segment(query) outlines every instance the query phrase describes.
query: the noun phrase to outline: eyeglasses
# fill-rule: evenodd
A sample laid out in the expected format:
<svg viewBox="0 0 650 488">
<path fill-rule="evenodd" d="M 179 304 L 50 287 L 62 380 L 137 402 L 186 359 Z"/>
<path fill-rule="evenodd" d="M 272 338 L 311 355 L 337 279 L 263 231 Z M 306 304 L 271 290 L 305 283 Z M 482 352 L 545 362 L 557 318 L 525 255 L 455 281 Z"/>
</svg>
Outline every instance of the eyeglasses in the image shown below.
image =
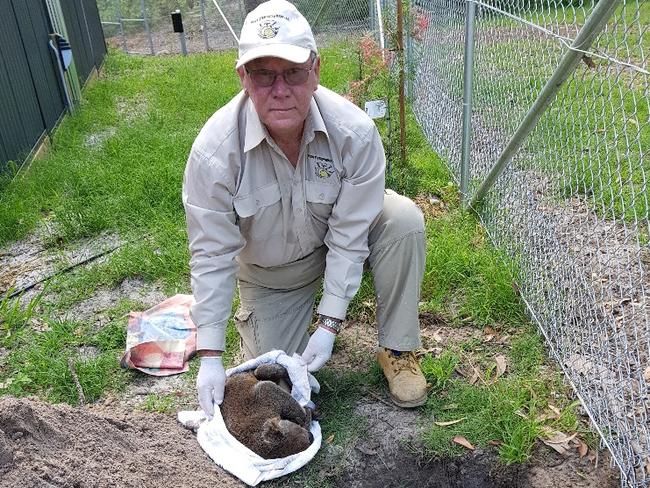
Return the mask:
<svg viewBox="0 0 650 488">
<path fill-rule="evenodd" d="M 249 70 L 246 67 L 246 72 L 256 86 L 261 87 L 271 87 L 275 82 L 278 75 L 282 75 L 287 85 L 296 86 L 304 84 L 308 79 L 310 73 L 314 66 L 314 57 L 312 57 L 312 65 L 308 68 L 291 68 L 279 73 L 272 70 L 263 69 L 255 70 Z"/>
</svg>

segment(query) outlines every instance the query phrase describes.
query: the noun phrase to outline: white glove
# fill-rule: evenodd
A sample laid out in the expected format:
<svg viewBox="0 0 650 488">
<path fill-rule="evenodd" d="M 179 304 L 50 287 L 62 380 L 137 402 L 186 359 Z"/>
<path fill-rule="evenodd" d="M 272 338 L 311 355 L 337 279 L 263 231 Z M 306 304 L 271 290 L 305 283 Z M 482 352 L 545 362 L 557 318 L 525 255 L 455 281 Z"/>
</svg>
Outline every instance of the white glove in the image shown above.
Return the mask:
<svg viewBox="0 0 650 488">
<path fill-rule="evenodd" d="M 200 369 L 197 378 L 197 388 L 199 404 L 210 420 L 211 420 L 214 414 L 214 404 L 220 405 L 223 401 L 226 378 L 221 356 L 201 357 Z"/>
<path fill-rule="evenodd" d="M 330 359 L 332 352 L 336 334 L 322 327 L 318 327 L 311 336 L 307 345 L 302 355 L 302 362 L 307 365 L 308 372 L 311 372 L 319 370 Z"/>
</svg>

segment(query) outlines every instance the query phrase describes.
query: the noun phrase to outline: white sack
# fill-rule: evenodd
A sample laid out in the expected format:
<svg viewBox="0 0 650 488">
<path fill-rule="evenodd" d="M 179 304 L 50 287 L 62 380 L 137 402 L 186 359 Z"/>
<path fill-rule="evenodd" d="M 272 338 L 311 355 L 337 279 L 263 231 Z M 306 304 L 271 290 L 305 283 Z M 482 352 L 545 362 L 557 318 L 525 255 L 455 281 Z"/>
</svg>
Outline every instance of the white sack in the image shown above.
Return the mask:
<svg viewBox="0 0 650 488">
<path fill-rule="evenodd" d="M 322 437 L 319 423 L 313 420 L 310 425 L 310 431 L 313 436 L 313 441 L 307 449 L 301 452 L 284 458 L 272 459 L 265 459 L 255 453 L 242 444 L 228 432 L 219 408 L 215 405 L 215 415 L 209 422 L 203 410 L 179 412 L 177 418 L 182 425 L 196 431 L 199 444 L 214 462 L 250 486 L 254 486 L 261 482 L 286 475 L 297 470 L 309 462 L 320 448 Z M 227 376 L 240 372 L 254 369 L 261 364 L 278 363 L 286 368 L 292 383 L 292 396 L 303 407 L 308 406 L 314 408 L 310 398 L 312 390 L 317 393 L 320 388 L 316 380 L 302 363 L 299 355 L 289 356 L 278 350 L 269 352 L 226 371 Z"/>
</svg>

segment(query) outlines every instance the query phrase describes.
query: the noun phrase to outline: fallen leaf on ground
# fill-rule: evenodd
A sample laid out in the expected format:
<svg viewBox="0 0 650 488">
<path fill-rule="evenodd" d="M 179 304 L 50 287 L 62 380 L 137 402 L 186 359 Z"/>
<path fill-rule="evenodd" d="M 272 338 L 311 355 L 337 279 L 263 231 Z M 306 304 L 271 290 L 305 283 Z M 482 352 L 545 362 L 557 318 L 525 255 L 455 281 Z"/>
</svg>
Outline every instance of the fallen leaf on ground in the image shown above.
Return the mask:
<svg viewBox="0 0 650 488">
<path fill-rule="evenodd" d="M 446 405 L 441 408 L 444 410 L 453 410 L 458 408 L 459 406 L 459 405 L 455 403 L 451 403 L 451 404 Z"/>
<path fill-rule="evenodd" d="M 499 377 L 505 373 L 507 366 L 507 361 L 505 356 L 503 355 L 496 355 L 495 360 L 497 367 L 495 379 L 499 378 Z"/>
<path fill-rule="evenodd" d="M 559 453 L 565 455 L 571 450 L 570 442 L 577 436 L 577 432 L 569 436 L 562 432 L 547 428 L 542 431 L 544 436 L 540 438 L 544 444 L 550 447 Z"/>
<path fill-rule="evenodd" d="M 588 447 L 586 443 L 581 440 L 578 440 L 579 444 L 578 449 L 578 451 L 581 459 L 582 458 L 588 453 Z"/>
<path fill-rule="evenodd" d="M 480 371 L 474 366 L 470 364 L 471 370 L 468 367 L 467 370 L 457 367 L 455 369 L 462 377 L 468 378 L 468 382 L 472 385 L 478 382 L 478 380 L 482 378 Z"/>
<path fill-rule="evenodd" d="M 514 413 L 522 418 L 527 419 L 528 419 L 528 416 L 520 409 L 519 409 L 514 412 Z"/>
<path fill-rule="evenodd" d="M 370 456 L 375 455 L 379 452 L 375 449 L 369 448 L 363 445 L 360 445 L 355 448 L 364 454 L 368 455 Z"/>
<path fill-rule="evenodd" d="M 453 438 L 453 442 L 454 442 L 468 449 L 473 450 L 475 449 L 473 445 L 463 436 L 458 435 Z"/>
<path fill-rule="evenodd" d="M 432 337 L 436 342 L 440 343 L 444 342 L 444 341 L 443 337 L 439 333 L 441 329 L 439 327 L 434 333 Z"/>
<path fill-rule="evenodd" d="M 497 440 L 492 440 L 488 441 L 489 446 L 490 445 L 499 446 L 503 444 L 503 441 Z"/>
<path fill-rule="evenodd" d="M 489 342 L 493 340 L 497 335 L 497 333 L 492 327 L 488 326 L 486 326 L 483 331 L 484 335 L 483 341 L 485 342 Z"/>
<path fill-rule="evenodd" d="M 456 420 L 447 421 L 435 422 L 434 423 L 435 425 L 442 426 L 448 426 L 456 424 L 461 422 L 467 418 L 464 417 Z"/>
<path fill-rule="evenodd" d="M 561 418 L 561 413 L 559 409 L 550 403 L 548 406 L 550 411 L 551 412 L 547 411 L 537 416 L 536 421 L 542 423 L 547 420 L 551 420 L 551 419 L 555 420 Z"/>
<path fill-rule="evenodd" d="M 327 444 L 331 444 L 332 443 L 335 436 L 336 435 L 332 434 L 326 438 L 326 442 Z"/>
</svg>

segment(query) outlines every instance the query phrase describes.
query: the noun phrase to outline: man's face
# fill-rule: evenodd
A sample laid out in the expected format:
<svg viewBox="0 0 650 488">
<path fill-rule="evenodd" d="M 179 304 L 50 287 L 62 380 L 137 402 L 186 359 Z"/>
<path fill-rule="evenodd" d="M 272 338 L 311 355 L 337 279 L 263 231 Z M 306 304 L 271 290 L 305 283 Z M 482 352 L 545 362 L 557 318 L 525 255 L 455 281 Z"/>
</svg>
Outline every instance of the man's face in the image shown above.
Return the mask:
<svg viewBox="0 0 650 488">
<path fill-rule="evenodd" d="M 312 63 L 311 59 L 301 64 L 293 63 L 283 59 L 271 57 L 266 57 L 253 60 L 238 70 L 242 85 L 251 98 L 260 119 L 271 135 L 280 135 L 285 136 L 295 134 L 298 138 L 302 132 L 304 122 L 308 114 L 311 98 L 319 83 L 320 59 L 316 58 Z M 312 68 L 303 84 L 295 85 L 288 84 L 281 73 L 294 69 L 308 69 Z M 271 86 L 260 86 L 252 79 L 257 77 L 254 73 L 263 73 L 267 80 L 273 71 L 276 75 L 275 80 Z"/>
</svg>

